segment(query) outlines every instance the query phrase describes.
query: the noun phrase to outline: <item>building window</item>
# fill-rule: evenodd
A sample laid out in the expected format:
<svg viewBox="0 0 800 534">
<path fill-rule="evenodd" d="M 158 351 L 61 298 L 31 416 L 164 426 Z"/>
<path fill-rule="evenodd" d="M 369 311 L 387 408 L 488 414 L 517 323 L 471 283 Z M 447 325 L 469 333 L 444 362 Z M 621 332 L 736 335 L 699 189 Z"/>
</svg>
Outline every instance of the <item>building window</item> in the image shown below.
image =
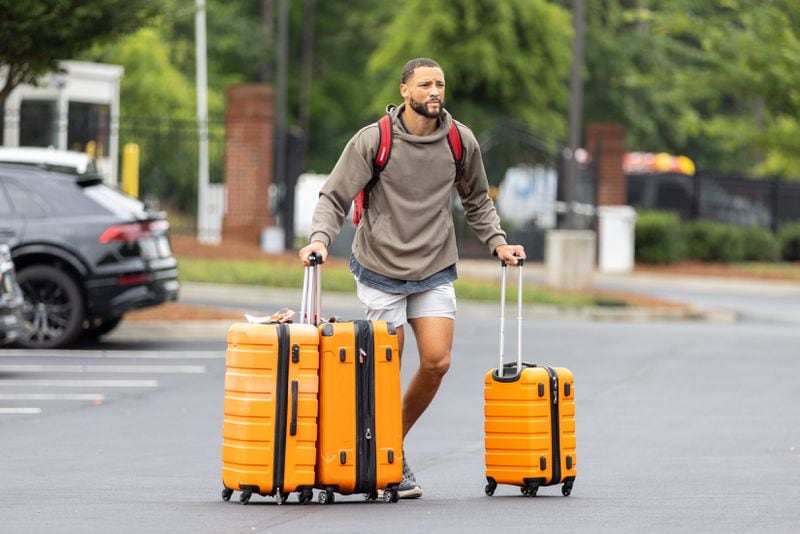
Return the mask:
<svg viewBox="0 0 800 534">
<path fill-rule="evenodd" d="M 57 146 L 57 111 L 56 102 L 51 100 L 23 100 L 20 107 L 19 146 L 36 146 L 40 147 Z"/>
<path fill-rule="evenodd" d="M 108 156 L 110 125 L 110 106 L 105 104 L 94 104 L 75 102 L 70 102 L 68 112 L 68 138 L 67 145 L 69 150 L 92 153 L 95 158 Z M 92 152 L 91 143 L 93 143 L 94 151 Z"/>
</svg>

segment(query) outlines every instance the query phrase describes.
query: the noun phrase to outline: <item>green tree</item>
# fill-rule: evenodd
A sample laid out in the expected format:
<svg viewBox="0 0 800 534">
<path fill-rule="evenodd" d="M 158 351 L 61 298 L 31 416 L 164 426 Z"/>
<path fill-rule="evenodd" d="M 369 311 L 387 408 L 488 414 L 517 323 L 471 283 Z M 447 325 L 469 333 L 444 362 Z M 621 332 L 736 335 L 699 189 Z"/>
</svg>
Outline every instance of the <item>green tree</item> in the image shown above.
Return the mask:
<svg viewBox="0 0 800 534">
<path fill-rule="evenodd" d="M 241 0 L 234 2 L 206 1 L 207 62 L 209 90 L 222 94 L 227 85 L 257 80 L 259 67 L 264 56 L 273 53 L 259 23 L 259 0 Z M 186 0 L 164 0 L 168 2 L 167 15 L 160 26 L 165 42 L 169 43 L 170 62 L 191 81 L 195 79 L 195 10 L 193 1 L 187 4 Z"/>
<path fill-rule="evenodd" d="M 800 4 L 792 0 L 603 0 L 588 3 L 586 120 L 619 120 L 629 128 L 629 145 L 635 149 L 683 153 L 693 158 L 700 168 L 742 173 L 777 174 L 787 177 L 800 177 L 800 149 L 792 140 L 800 131 L 797 119 L 800 103 Z"/>
<path fill-rule="evenodd" d="M 771 132 L 777 121 L 796 115 L 800 107 L 800 95 L 797 88 L 800 81 L 797 65 L 800 60 L 800 43 L 797 31 L 800 20 L 800 5 L 790 0 L 708 0 L 703 2 L 652 0 L 652 34 L 671 43 L 669 62 L 672 68 L 659 75 L 666 89 L 690 106 L 674 117 L 685 133 L 685 150 L 693 153 L 701 168 L 742 172 L 758 170 L 767 157 L 772 161 L 782 150 L 773 143 L 776 138 Z"/>
<path fill-rule="evenodd" d="M 544 0 L 409 0 L 398 5 L 396 15 L 383 32 L 383 38 L 369 60 L 378 88 L 371 108 L 377 113 L 387 103 L 398 101 L 399 72 L 405 62 L 414 57 L 424 56 L 436 59 L 444 68 L 448 85 L 448 108 L 479 132 L 495 124 L 502 118 L 514 118 L 539 131 L 551 141 L 563 138 L 566 132 L 567 82 L 571 59 L 571 21 L 569 11 Z"/>
<path fill-rule="evenodd" d="M 315 16 L 316 24 L 310 108 L 311 119 L 309 168 L 321 172 L 329 172 L 345 144 L 358 128 L 380 116 L 384 108 L 376 109 L 369 105 L 375 96 L 376 83 L 368 71 L 369 57 L 385 37 L 385 29 L 397 8 L 397 4 L 390 2 L 376 2 L 372 0 L 349 0 L 347 9 L 343 10 L 337 2 L 317 2 Z M 397 100 L 394 95 L 390 101 Z"/>
<path fill-rule="evenodd" d="M 151 21 L 158 15 L 162 6 L 160 0 L 38 0 L 34 2 L 17 0 L 0 0 L 0 33 L 3 43 L 0 49 L 0 72 L 5 76 L 4 84 L 0 91 L 0 106 L 18 84 L 33 83 L 43 74 L 57 69 L 58 60 L 72 58 L 99 42 L 106 42 L 134 31 Z"/>
<path fill-rule="evenodd" d="M 196 92 L 193 80 L 188 79 L 171 61 L 171 48 L 157 28 L 146 28 L 111 45 L 95 50 L 89 57 L 94 60 L 122 65 L 125 69 L 121 91 L 120 142 L 122 146 L 130 142 L 140 145 L 140 190 L 142 198 L 149 197 L 190 212 L 194 212 L 197 187 L 197 147 Z M 209 96 L 209 108 L 211 116 L 220 114 L 223 104 L 219 92 L 210 91 Z M 212 173 L 220 174 L 221 154 L 212 154 Z M 211 129 L 222 127 L 212 123 Z"/>
</svg>

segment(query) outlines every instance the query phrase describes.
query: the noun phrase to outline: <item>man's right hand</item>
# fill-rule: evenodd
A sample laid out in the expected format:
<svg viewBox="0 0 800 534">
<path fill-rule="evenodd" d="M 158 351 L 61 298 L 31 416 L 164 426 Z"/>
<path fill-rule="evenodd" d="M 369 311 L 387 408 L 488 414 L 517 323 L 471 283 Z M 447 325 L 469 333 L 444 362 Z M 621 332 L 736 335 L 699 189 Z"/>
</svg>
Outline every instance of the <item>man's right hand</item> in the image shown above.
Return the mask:
<svg viewBox="0 0 800 534">
<path fill-rule="evenodd" d="M 314 241 L 302 248 L 299 252 L 299 256 L 304 265 L 306 266 L 310 265 L 309 258 L 312 253 L 318 253 L 321 255 L 323 264 L 327 261 L 328 251 L 326 245 L 320 241 Z"/>
</svg>

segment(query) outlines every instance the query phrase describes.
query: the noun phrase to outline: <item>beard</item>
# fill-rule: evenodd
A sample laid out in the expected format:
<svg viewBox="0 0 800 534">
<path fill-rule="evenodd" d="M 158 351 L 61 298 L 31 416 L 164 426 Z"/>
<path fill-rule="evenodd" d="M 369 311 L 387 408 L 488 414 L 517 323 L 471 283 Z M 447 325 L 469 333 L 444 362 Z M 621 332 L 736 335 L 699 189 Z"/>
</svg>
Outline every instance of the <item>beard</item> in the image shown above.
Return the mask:
<svg viewBox="0 0 800 534">
<path fill-rule="evenodd" d="M 425 103 L 418 101 L 410 97 L 410 106 L 414 111 L 423 116 L 427 118 L 435 119 L 439 119 L 444 117 L 444 100 L 439 100 L 439 111 L 431 111 Z"/>
</svg>

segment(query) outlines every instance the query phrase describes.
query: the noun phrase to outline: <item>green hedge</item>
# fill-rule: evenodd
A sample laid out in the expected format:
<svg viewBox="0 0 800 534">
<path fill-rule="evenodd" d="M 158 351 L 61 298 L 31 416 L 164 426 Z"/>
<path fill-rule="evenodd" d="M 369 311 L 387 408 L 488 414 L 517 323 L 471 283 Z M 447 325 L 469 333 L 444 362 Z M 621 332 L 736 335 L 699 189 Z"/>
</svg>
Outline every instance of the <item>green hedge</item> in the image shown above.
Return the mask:
<svg viewBox="0 0 800 534">
<path fill-rule="evenodd" d="M 786 261 L 800 261 L 800 223 L 792 223 L 782 226 L 778 233 L 778 239 L 780 246 L 782 258 Z"/>
<path fill-rule="evenodd" d="M 637 261 L 645 263 L 670 264 L 686 259 L 699 261 L 728 263 L 746 261 L 760 262 L 791 261 L 800 261 L 800 223 L 793 223 L 783 226 L 777 236 L 767 229 L 758 227 L 742 227 L 710 220 L 698 220 L 682 223 L 677 213 L 660 211 L 639 211 L 635 229 L 635 253 Z"/>
<path fill-rule="evenodd" d="M 760 227 L 739 228 L 742 237 L 744 252 L 743 261 L 768 262 L 780 261 L 781 255 L 779 242 L 775 235 L 769 230 Z"/>
<path fill-rule="evenodd" d="M 698 261 L 717 262 L 722 262 L 726 263 L 742 261 L 744 257 L 744 244 L 742 235 L 738 228 L 728 224 L 709 220 L 696 220 L 684 224 L 684 234 L 687 250 L 687 258 Z"/>
<path fill-rule="evenodd" d="M 635 229 L 635 253 L 636 261 L 647 263 L 669 264 L 679 262 L 684 258 L 685 250 L 684 242 L 681 230 L 681 222 L 679 217 L 676 213 L 659 211 L 643 211 L 638 213 Z"/>
</svg>

